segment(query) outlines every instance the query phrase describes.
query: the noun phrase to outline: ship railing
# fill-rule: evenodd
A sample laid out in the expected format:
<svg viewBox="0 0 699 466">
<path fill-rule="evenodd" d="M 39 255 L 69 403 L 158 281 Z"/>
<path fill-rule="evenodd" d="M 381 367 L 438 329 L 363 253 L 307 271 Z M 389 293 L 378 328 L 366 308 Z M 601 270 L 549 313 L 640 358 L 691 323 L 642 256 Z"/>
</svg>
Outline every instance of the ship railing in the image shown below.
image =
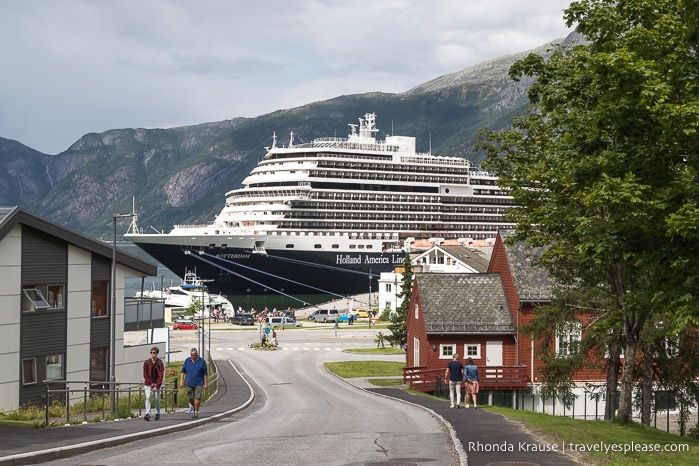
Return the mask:
<svg viewBox="0 0 699 466">
<path fill-rule="evenodd" d="M 300 144 L 296 144 L 292 147 L 295 149 L 312 148 L 328 148 L 348 150 L 363 150 L 389 152 L 399 152 L 400 148 L 399 146 L 392 144 L 388 144 L 384 141 L 368 142 L 363 142 L 351 141 L 345 138 L 317 138 L 312 143 Z"/>
<path fill-rule="evenodd" d="M 429 163 L 435 165 L 449 166 L 453 166 L 470 167 L 471 165 L 470 160 L 456 157 L 443 157 L 424 155 L 423 156 L 417 155 L 411 155 L 407 156 L 401 156 L 401 162 L 406 163 L 424 163 L 425 159 L 429 158 Z"/>
<path fill-rule="evenodd" d="M 174 228 L 179 229 L 189 229 L 196 230 L 209 227 L 211 225 L 201 224 L 176 224 L 175 226 L 174 224 Z"/>
</svg>

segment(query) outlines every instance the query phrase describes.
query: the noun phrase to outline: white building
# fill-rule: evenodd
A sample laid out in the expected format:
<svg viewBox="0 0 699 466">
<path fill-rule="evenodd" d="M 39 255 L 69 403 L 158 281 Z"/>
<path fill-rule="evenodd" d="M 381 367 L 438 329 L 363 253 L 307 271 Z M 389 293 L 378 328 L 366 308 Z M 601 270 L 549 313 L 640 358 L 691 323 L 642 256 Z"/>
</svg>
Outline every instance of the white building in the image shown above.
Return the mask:
<svg viewBox="0 0 699 466">
<path fill-rule="evenodd" d="M 484 247 L 472 248 L 461 245 L 436 245 L 422 252 L 411 255 L 411 265 L 414 272 L 441 273 L 483 273 L 487 271 L 490 258 L 492 251 L 492 247 Z M 382 272 L 379 279 L 378 302 L 379 313 L 395 311 L 401 305 L 402 282 L 403 267 L 398 267 L 392 272 Z"/>
</svg>

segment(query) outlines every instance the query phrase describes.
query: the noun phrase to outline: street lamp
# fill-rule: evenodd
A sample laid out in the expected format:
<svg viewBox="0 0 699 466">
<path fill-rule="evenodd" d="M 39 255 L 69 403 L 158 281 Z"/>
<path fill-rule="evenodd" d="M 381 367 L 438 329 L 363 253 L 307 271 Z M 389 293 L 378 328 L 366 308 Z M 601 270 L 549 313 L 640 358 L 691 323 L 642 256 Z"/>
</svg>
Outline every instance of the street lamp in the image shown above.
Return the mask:
<svg viewBox="0 0 699 466">
<path fill-rule="evenodd" d="M 131 218 L 135 216 L 134 212 L 125 214 L 112 214 L 113 220 L 113 237 L 112 260 L 112 268 L 111 281 L 112 297 L 110 323 L 111 328 L 110 349 L 110 415 L 114 415 L 116 407 L 115 391 L 116 381 L 115 373 L 116 367 L 116 313 L 117 309 L 116 304 L 116 253 L 117 249 L 116 244 L 116 231 L 117 219 L 122 218 Z"/>
</svg>

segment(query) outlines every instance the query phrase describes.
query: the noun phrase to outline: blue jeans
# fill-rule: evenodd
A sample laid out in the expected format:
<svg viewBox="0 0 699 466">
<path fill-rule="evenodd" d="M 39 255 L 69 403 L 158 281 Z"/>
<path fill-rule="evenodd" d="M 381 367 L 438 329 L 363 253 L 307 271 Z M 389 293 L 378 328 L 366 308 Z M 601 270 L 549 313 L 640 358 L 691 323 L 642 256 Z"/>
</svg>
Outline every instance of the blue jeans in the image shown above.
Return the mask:
<svg viewBox="0 0 699 466">
<path fill-rule="evenodd" d="M 145 410 L 146 414 L 150 414 L 151 410 L 151 393 L 153 393 L 155 398 L 155 402 L 156 414 L 160 415 L 160 405 L 161 391 L 162 387 L 159 389 L 154 389 L 150 386 L 144 386 L 146 400 L 145 401 Z"/>
</svg>

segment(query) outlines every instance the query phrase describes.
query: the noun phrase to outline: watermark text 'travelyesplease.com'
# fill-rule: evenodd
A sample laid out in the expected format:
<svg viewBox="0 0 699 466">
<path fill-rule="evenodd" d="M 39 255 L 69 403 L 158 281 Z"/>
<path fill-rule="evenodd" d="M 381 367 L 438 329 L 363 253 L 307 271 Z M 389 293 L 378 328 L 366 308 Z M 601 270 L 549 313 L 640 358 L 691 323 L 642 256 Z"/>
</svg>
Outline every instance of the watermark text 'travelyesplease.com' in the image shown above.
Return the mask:
<svg viewBox="0 0 699 466">
<path fill-rule="evenodd" d="M 639 443 L 635 442 L 625 443 L 608 443 L 604 442 L 588 443 L 563 442 L 559 443 L 523 442 L 509 442 L 487 443 L 477 441 L 467 443 L 466 448 L 466 452 L 558 452 L 562 453 L 571 452 L 586 453 L 595 452 L 628 454 L 634 452 L 685 452 L 689 451 L 689 445 L 685 443 L 669 443 L 665 444 L 653 443 Z M 457 450 L 462 450 L 464 446 L 460 446 Z"/>
</svg>

